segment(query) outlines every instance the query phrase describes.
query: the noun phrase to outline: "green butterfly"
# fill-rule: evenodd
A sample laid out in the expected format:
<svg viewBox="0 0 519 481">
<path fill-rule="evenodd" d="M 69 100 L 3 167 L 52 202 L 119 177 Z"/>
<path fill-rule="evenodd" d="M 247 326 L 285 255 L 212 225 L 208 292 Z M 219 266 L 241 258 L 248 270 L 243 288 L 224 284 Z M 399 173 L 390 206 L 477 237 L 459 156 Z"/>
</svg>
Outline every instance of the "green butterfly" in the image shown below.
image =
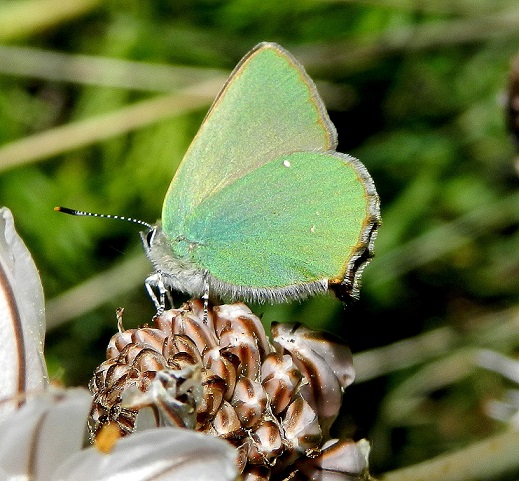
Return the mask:
<svg viewBox="0 0 519 481">
<path fill-rule="evenodd" d="M 373 181 L 363 164 L 351 156 L 336 152 L 337 134 L 313 82 L 293 56 L 276 43 L 261 43 L 246 55 L 236 67 L 213 104 L 170 184 L 163 206 L 162 221 L 142 236 L 145 250 L 156 271 L 147 281 L 147 286 L 158 286 L 163 303 L 163 294 L 172 289 L 198 296 L 273 302 L 302 298 L 331 289 L 342 299 L 358 296 L 360 274 L 373 255 L 373 244 L 380 221 L 379 200 Z"/>
</svg>

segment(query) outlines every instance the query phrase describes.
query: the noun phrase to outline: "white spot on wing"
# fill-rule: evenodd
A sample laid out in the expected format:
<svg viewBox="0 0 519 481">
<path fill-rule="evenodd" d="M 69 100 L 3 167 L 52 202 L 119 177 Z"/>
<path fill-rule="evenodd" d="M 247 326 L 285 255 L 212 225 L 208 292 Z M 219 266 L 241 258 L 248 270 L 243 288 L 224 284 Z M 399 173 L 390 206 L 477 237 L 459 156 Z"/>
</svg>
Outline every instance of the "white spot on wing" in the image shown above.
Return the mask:
<svg viewBox="0 0 519 481">
<path fill-rule="evenodd" d="M 290 161 L 286 160 L 283 161 L 283 166 L 288 168 L 292 166 L 291 165 Z"/>
</svg>

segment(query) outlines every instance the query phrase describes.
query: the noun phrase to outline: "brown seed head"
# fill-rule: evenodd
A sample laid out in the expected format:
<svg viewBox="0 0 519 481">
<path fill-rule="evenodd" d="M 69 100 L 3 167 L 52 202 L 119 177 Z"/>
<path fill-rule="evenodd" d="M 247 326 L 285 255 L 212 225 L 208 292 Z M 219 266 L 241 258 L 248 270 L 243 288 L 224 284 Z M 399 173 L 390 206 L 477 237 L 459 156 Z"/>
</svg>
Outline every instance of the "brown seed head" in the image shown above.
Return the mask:
<svg viewBox="0 0 519 481">
<path fill-rule="evenodd" d="M 204 317 L 203 302 L 194 299 L 180 308 L 167 311 L 153 321 L 153 326 L 120 331 L 111 338 L 107 351 L 107 360 L 97 368 L 90 384 L 94 399 L 90 420 L 91 439 L 95 439 L 105 424 L 116 423 L 123 436 L 142 426 L 175 426 L 193 429 L 226 439 L 237 447 L 237 460 L 244 480 L 290 479 L 367 479 L 367 457 L 356 442 L 329 440 L 329 429 L 340 409 L 344 388 L 352 382 L 354 377 L 351 354 L 347 346 L 341 342 L 301 326 L 289 324 L 272 324 L 273 345 L 268 339 L 260 320 L 242 303 L 212 307 Z"/>
</svg>

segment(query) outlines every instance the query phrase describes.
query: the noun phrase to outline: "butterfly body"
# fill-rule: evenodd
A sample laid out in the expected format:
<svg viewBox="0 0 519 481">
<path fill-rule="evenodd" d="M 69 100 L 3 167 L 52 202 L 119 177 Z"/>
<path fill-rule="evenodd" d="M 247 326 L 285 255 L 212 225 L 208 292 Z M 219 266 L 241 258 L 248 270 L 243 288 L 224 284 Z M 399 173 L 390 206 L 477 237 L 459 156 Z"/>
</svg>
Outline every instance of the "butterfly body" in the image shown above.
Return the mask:
<svg viewBox="0 0 519 481">
<path fill-rule="evenodd" d="M 151 282 L 196 296 L 211 294 L 222 298 L 275 302 L 303 298 L 331 288 L 342 297 L 357 296 L 361 272 L 372 256 L 373 244 L 380 221 L 378 197 L 371 177 L 361 162 L 351 156 L 336 152 L 337 134 L 313 83 L 299 63 L 281 46 L 264 42 L 251 51 L 237 66 L 211 108 L 172 181 L 165 198 L 161 222 L 143 237 L 144 248 L 156 271 Z"/>
<path fill-rule="evenodd" d="M 204 295 L 206 288 L 206 271 L 198 266 L 187 256 L 180 256 L 173 253 L 172 246 L 175 246 L 176 242 L 171 242 L 164 233 L 160 224 L 157 224 L 151 232 L 151 236 L 147 233 L 141 233 L 141 236 L 146 254 L 153 265 L 158 276 L 148 278 L 147 282 L 156 285 L 161 282 L 166 288 L 199 297 Z"/>
</svg>

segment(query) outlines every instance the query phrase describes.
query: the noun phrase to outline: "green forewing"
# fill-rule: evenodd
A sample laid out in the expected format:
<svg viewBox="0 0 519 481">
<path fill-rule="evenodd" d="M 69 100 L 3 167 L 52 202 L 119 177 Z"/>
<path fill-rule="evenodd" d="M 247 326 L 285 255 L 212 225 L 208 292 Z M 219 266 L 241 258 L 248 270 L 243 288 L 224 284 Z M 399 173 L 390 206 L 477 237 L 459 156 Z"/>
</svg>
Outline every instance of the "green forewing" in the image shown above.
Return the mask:
<svg viewBox="0 0 519 481">
<path fill-rule="evenodd" d="M 367 219 L 368 201 L 364 187 L 350 158 L 339 154 L 323 154 L 308 152 L 301 152 L 272 160 L 221 189 L 198 205 L 185 226 L 185 236 L 197 245 L 192 253 L 195 262 L 209 271 L 211 275 L 229 284 L 246 286 L 275 288 L 324 279 L 343 278 L 346 263 L 359 243 Z"/>
<path fill-rule="evenodd" d="M 214 204 L 219 193 L 259 167 L 284 155 L 299 151 L 323 152 L 334 149 L 336 145 L 336 133 L 312 81 L 293 57 L 279 46 L 272 44 L 261 44 L 241 61 L 213 105 L 172 181 L 164 202 L 162 219 L 164 232 L 171 239 L 183 234 L 184 223 L 199 215 L 198 206 L 205 201 Z"/>
</svg>

